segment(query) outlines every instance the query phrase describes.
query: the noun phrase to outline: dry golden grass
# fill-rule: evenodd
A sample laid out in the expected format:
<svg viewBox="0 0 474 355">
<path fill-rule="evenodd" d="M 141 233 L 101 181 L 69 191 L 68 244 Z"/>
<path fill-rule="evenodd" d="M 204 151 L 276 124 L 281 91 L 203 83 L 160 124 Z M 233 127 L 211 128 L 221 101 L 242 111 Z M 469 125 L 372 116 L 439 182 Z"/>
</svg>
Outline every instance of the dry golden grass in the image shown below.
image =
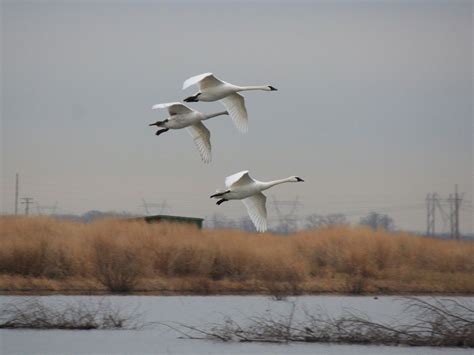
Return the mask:
<svg viewBox="0 0 474 355">
<path fill-rule="evenodd" d="M 46 218 L 24 218 L 2 217 L 0 221 L 0 291 L 7 292 L 31 291 L 80 292 L 116 291 L 191 293 L 262 293 L 285 294 L 328 292 L 357 293 L 474 293 L 474 243 L 429 239 L 401 233 L 394 234 L 362 228 L 339 227 L 301 232 L 290 236 L 277 236 L 269 234 L 251 234 L 234 230 L 198 230 L 190 226 L 167 224 L 150 225 L 143 222 L 110 220 L 87 224 L 58 221 Z"/>
</svg>

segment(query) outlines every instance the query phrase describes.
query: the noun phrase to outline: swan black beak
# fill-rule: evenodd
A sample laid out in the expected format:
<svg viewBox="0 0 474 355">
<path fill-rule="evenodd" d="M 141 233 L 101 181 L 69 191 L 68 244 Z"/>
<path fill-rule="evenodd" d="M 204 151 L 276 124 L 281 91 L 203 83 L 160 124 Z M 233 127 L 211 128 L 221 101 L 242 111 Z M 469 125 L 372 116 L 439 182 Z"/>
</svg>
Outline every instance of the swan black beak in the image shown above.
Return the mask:
<svg viewBox="0 0 474 355">
<path fill-rule="evenodd" d="M 269 87 L 271 91 L 278 91 L 275 87 L 271 86 L 267 86 Z"/>
<path fill-rule="evenodd" d="M 304 180 L 302 178 L 296 177 L 297 182 L 304 182 Z"/>
<path fill-rule="evenodd" d="M 169 121 L 170 120 L 166 119 L 162 121 L 158 121 L 154 123 L 148 125 L 151 126 L 156 126 L 160 127 L 165 123 Z"/>
<path fill-rule="evenodd" d="M 188 97 L 183 100 L 185 102 L 198 102 L 198 97 L 200 94 L 199 92 L 198 94 L 191 96 Z"/>
</svg>

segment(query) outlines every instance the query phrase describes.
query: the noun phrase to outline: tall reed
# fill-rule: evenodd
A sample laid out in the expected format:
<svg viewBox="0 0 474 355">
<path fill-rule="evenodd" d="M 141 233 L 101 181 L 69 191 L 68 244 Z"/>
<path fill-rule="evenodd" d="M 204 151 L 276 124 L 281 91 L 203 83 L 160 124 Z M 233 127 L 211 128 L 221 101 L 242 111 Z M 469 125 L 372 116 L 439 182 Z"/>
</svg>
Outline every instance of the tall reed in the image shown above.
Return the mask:
<svg viewBox="0 0 474 355">
<path fill-rule="evenodd" d="M 0 221 L 0 289 L 7 290 L 38 287 L 39 280 L 46 280 L 57 289 L 66 288 L 83 289 L 107 289 L 112 291 L 161 290 L 180 292 L 273 292 L 282 289 L 287 292 L 346 292 L 353 293 L 376 292 L 474 292 L 474 243 L 442 240 L 419 237 L 403 233 L 390 233 L 358 227 L 338 227 L 305 231 L 288 236 L 247 233 L 235 230 L 199 230 L 194 227 L 176 224 L 147 224 L 143 222 L 108 220 L 88 224 L 60 221 L 43 217 L 25 218 L 2 217 Z M 42 287 L 49 288 L 45 281 Z"/>
</svg>

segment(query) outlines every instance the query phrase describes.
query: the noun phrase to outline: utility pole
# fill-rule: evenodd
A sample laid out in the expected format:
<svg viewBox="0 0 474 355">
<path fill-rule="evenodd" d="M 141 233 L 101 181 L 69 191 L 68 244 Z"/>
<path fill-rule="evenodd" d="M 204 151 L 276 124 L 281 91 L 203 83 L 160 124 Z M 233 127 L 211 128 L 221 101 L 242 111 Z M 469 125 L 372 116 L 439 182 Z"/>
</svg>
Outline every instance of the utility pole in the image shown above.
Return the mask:
<svg viewBox="0 0 474 355">
<path fill-rule="evenodd" d="M 15 215 L 19 214 L 18 213 L 18 205 L 19 187 L 19 175 L 20 174 L 16 173 L 16 177 L 15 192 Z"/>
<path fill-rule="evenodd" d="M 458 186 L 456 183 L 455 187 L 454 202 L 454 238 L 457 240 L 461 239 L 460 238 L 459 225 L 459 212 L 461 203 L 461 199 L 458 194 Z"/>
<path fill-rule="evenodd" d="M 29 205 L 33 203 L 33 198 L 29 197 L 24 197 L 26 198 L 21 198 L 22 202 L 20 203 L 25 204 L 25 215 L 28 216 L 29 212 Z"/>
</svg>

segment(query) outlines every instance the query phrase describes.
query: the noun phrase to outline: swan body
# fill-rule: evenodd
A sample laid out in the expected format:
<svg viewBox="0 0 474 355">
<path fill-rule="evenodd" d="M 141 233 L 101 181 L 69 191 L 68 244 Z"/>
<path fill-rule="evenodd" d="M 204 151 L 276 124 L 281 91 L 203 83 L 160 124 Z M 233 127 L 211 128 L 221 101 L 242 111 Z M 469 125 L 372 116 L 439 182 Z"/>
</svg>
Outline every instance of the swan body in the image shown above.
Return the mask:
<svg viewBox="0 0 474 355">
<path fill-rule="evenodd" d="M 178 102 L 174 102 L 168 103 L 154 105 L 151 109 L 167 109 L 170 115 L 167 119 L 150 124 L 150 126 L 155 126 L 163 128 L 156 132 L 156 136 L 166 132 L 170 129 L 178 129 L 187 128 L 194 141 L 202 159 L 205 163 L 209 163 L 211 160 L 211 153 L 210 132 L 202 122 L 202 121 L 221 115 L 228 115 L 227 111 L 210 114 L 205 114 L 198 111 L 194 110 L 183 104 Z"/>
<path fill-rule="evenodd" d="M 237 128 L 242 132 L 246 132 L 248 129 L 248 116 L 245 104 L 244 97 L 237 93 L 241 91 L 259 90 L 268 91 L 276 91 L 277 89 L 270 85 L 258 86 L 239 86 L 231 84 L 217 78 L 211 73 L 206 73 L 194 76 L 186 80 L 183 84 L 183 90 L 193 85 L 198 85 L 199 91 L 195 94 L 184 99 L 185 102 L 192 102 L 205 101 L 203 102 L 219 101 L 225 106 Z"/>
<path fill-rule="evenodd" d="M 219 200 L 216 204 L 220 205 L 220 204 L 229 200 L 242 200 L 252 221 L 259 232 L 263 232 L 267 230 L 266 196 L 261 192 L 276 185 L 289 182 L 303 182 L 304 180 L 296 176 L 293 176 L 283 179 L 266 182 L 259 181 L 251 178 L 247 171 L 242 171 L 235 174 L 228 176 L 225 180 L 226 189 L 209 196 L 212 198 L 218 198 Z"/>
</svg>

